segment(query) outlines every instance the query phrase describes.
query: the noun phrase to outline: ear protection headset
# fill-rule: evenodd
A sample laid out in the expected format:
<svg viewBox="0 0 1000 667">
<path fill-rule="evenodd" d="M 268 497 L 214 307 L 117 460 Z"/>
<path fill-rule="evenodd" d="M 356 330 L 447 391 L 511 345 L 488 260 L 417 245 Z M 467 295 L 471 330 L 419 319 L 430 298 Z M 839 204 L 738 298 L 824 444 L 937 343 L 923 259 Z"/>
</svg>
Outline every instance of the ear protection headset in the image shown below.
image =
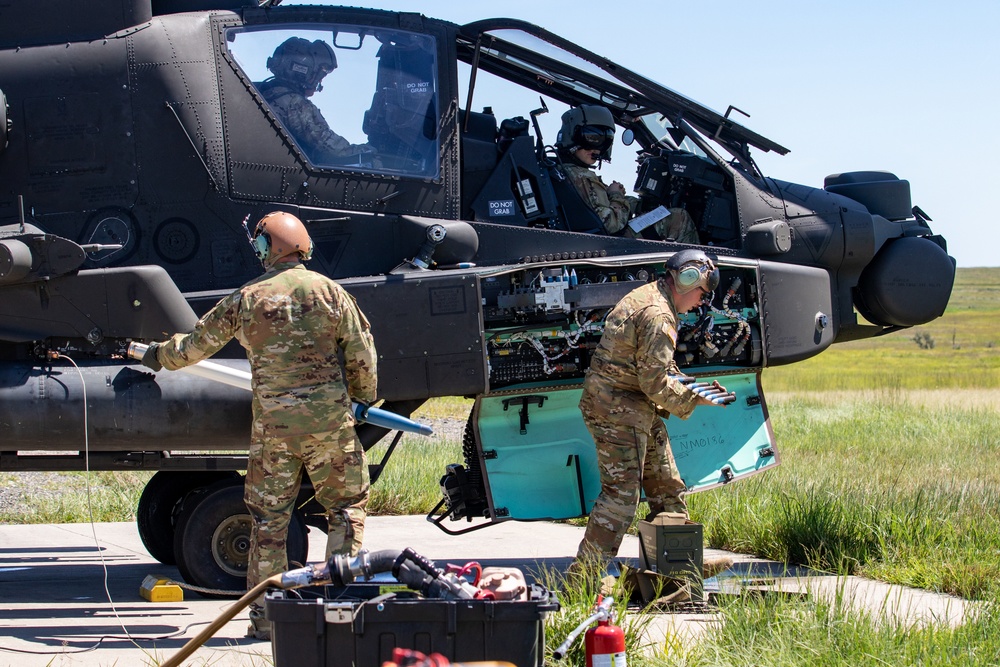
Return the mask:
<svg viewBox="0 0 1000 667">
<path fill-rule="evenodd" d="M 715 290 L 719 283 L 719 272 L 711 258 L 701 250 L 687 249 L 677 253 L 668 260 L 665 266 L 672 274 L 676 290 L 680 294 L 685 294 L 700 286 L 710 292 Z"/>
<path fill-rule="evenodd" d="M 289 213 L 281 211 L 272 211 L 260 219 L 250 240 L 254 253 L 265 267 L 284 257 L 296 252 L 301 256 L 303 261 L 308 260 L 312 253 L 312 240 L 300 219 Z"/>
<path fill-rule="evenodd" d="M 256 257 L 263 263 L 267 258 L 270 248 L 270 239 L 269 235 L 262 231 L 252 238 L 252 244 Z"/>
</svg>

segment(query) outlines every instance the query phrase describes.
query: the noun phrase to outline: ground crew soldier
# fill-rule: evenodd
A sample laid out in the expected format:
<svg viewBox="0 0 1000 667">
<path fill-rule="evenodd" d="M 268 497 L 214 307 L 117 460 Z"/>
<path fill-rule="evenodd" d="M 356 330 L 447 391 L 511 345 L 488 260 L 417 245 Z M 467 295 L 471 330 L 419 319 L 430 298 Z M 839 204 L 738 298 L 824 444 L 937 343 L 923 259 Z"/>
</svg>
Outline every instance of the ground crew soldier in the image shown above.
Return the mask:
<svg viewBox="0 0 1000 667">
<path fill-rule="evenodd" d="M 257 85 L 258 89 L 285 127 L 314 161 L 343 164 L 346 158 L 357 158 L 361 161 L 373 162 L 375 149 L 367 144 L 353 144 L 332 130 L 318 107 L 307 98 L 322 90 L 322 79 L 337 67 L 337 59 L 332 47 L 322 40 L 309 41 L 300 37 L 291 37 L 278 46 L 265 65 L 274 76 Z"/>
<path fill-rule="evenodd" d="M 650 506 L 650 516 L 663 511 L 687 513 L 682 494 L 685 487 L 676 468 L 665 426 L 658 413 L 687 418 L 697 405 L 714 405 L 672 377 L 680 374 L 673 357 L 676 344 L 678 315 L 696 308 L 714 291 L 720 279 L 716 265 L 703 251 L 691 249 L 676 253 L 668 260 L 664 276 L 627 294 L 607 315 L 605 329 L 586 376 L 580 407 L 586 424 L 595 441 L 602 490 L 593 507 L 576 561 L 607 561 L 615 557 L 636 510 L 642 487 Z"/>
<path fill-rule="evenodd" d="M 638 205 L 637 197 L 626 196 L 624 185 L 616 180 L 607 186 L 593 168 L 601 160 L 609 160 L 615 134 L 615 126 L 612 114 L 606 107 L 595 105 L 581 105 L 567 110 L 562 117 L 562 125 L 555 141 L 563 171 L 585 203 L 596 213 L 607 233 L 635 236 L 627 226 Z M 660 238 L 673 240 L 679 243 L 700 244 L 693 219 L 684 208 L 671 208 L 670 214 L 655 223 L 655 230 Z"/>
<path fill-rule="evenodd" d="M 234 337 L 247 351 L 252 373 L 253 421 L 244 498 L 253 520 L 247 577 L 249 589 L 269 576 L 288 570 L 286 544 L 288 527 L 305 468 L 314 486 L 316 498 L 328 511 L 327 557 L 333 554 L 356 555 L 362 545 L 369 488 L 368 468 L 364 450 L 355 433 L 351 400 L 371 404 L 377 397 L 376 355 L 369 324 L 353 299 L 340 285 L 300 263 L 311 256 L 312 242 L 302 222 L 292 214 L 278 211 L 266 214 L 256 226 L 252 244 L 267 271 L 223 299 L 199 320 L 191 333 L 175 335 L 165 342 L 151 344 L 141 362 L 154 370 L 177 370 L 213 355 Z M 251 607 L 249 637 L 270 639 L 270 628 L 259 605 Z M 337 356 L 344 354 L 343 372 Z"/>
</svg>

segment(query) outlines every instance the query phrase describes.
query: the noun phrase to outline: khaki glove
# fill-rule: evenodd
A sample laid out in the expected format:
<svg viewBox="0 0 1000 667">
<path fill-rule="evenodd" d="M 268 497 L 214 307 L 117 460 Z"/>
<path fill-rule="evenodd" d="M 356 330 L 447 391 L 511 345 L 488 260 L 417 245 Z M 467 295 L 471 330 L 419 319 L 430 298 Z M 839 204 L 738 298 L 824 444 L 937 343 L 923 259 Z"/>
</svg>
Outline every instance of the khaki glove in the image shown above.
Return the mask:
<svg viewBox="0 0 1000 667">
<path fill-rule="evenodd" d="M 157 351 L 160 345 L 159 343 L 154 342 L 150 343 L 141 360 L 141 363 L 154 371 L 160 371 L 163 367 L 157 356 Z"/>
</svg>

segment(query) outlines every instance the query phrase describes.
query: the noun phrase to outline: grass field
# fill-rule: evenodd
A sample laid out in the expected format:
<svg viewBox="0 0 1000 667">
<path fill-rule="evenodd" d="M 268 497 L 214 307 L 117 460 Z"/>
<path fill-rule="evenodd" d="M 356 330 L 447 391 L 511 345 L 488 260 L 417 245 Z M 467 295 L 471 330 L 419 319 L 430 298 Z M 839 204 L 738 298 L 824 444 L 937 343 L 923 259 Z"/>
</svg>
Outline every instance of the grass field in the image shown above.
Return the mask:
<svg viewBox="0 0 1000 667">
<path fill-rule="evenodd" d="M 882 337 L 834 345 L 820 355 L 793 365 L 767 369 L 762 376 L 765 392 L 786 392 L 879 389 L 952 389 L 964 388 L 978 390 L 1000 388 L 1000 273 L 1000 268 L 959 269 L 953 294 L 944 316 L 926 325 L 904 330 Z M 933 348 L 921 348 L 913 338 L 918 335 L 933 340 Z"/>
<path fill-rule="evenodd" d="M 779 397 L 770 404 L 782 462 L 777 470 L 725 488 L 690 497 L 692 517 L 706 525 L 707 541 L 715 546 L 801 564 L 980 599 L 989 599 L 1000 594 L 1000 468 L 995 463 L 1000 457 L 1000 410 L 979 405 L 930 410 L 920 401 L 907 401 L 906 392 L 858 393 L 854 396 Z"/>
<path fill-rule="evenodd" d="M 704 524 L 708 545 L 951 594 L 985 602 L 978 617 L 958 628 L 885 626 L 841 607 L 808 600 L 741 600 L 723 609 L 726 621 L 694 648 L 669 643 L 649 664 L 688 665 L 1000 665 L 1000 507 L 1000 333 L 994 323 L 1000 318 L 1000 269 L 959 269 L 955 292 L 945 315 L 932 324 L 874 339 L 836 345 L 819 356 L 791 366 L 765 369 L 763 383 L 782 464 L 775 470 L 730 486 L 690 496 L 692 518 Z M 380 513 L 426 513 L 440 497 L 439 482 L 445 463 L 461 462 L 460 442 L 407 438 L 372 491 L 371 509 Z M 31 488 L 33 513 L 0 511 L 0 522 L 87 521 L 83 475 L 66 474 L 48 478 L 58 493 L 43 493 Z M 97 474 L 92 478 L 96 520 L 131 520 L 145 474 Z M 420 417 L 465 419 L 470 403 L 460 398 L 429 402 Z M 587 609 L 574 607 L 559 617 L 563 628 Z M 0 489 L 20 482 L 17 474 L 0 474 Z M 629 655 L 630 665 L 648 664 L 646 659 Z"/>
<path fill-rule="evenodd" d="M 879 338 L 836 345 L 817 357 L 795 365 L 764 370 L 763 381 L 783 464 L 777 470 L 735 486 L 691 497 L 692 512 L 704 522 L 712 544 L 780 559 L 986 600 L 1000 593 L 1000 354 L 1000 333 L 989 323 L 1000 316 L 1000 268 L 959 270 L 953 297 L 944 316 L 929 325 Z M 935 346 L 919 346 L 913 337 L 919 333 L 931 336 Z"/>
</svg>

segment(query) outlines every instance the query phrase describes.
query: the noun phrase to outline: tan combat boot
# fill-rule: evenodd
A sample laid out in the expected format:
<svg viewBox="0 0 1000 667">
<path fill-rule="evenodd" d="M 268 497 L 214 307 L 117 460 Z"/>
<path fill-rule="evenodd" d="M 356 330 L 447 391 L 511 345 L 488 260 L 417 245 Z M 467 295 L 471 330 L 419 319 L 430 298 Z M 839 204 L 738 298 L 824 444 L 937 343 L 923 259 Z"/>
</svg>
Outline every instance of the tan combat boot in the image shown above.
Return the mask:
<svg viewBox="0 0 1000 667">
<path fill-rule="evenodd" d="M 246 635 L 247 638 L 269 641 L 271 640 L 271 622 L 264 617 L 264 612 L 262 608 L 256 605 L 252 605 L 249 613 L 250 623 Z"/>
</svg>

